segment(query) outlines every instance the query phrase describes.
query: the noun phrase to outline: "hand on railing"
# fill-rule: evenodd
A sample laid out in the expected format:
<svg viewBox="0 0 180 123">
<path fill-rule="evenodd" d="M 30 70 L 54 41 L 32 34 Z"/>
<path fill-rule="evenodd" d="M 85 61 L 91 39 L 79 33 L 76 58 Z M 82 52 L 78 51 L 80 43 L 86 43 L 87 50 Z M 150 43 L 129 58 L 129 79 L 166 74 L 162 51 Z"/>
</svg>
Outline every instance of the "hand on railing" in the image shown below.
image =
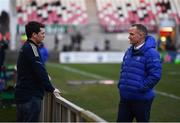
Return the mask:
<svg viewBox="0 0 180 123">
<path fill-rule="evenodd" d="M 61 93 L 59 89 L 55 88 L 55 91 L 54 89 L 53 93 L 55 96 L 59 96 L 60 92 Z"/>
</svg>

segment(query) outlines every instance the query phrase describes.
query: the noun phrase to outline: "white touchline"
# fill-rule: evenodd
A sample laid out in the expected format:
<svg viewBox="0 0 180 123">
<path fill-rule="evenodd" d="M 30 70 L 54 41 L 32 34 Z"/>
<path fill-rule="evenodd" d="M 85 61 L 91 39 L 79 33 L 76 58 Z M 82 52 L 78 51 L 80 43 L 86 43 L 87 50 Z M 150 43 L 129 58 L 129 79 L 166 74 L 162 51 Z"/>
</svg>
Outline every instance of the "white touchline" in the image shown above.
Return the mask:
<svg viewBox="0 0 180 123">
<path fill-rule="evenodd" d="M 63 65 L 53 63 L 49 63 L 47 64 L 53 67 L 56 67 L 57 69 L 57 67 L 65 70 L 71 72 L 79 74 L 85 76 L 97 79 L 108 79 L 104 77 L 99 75 L 94 74 L 80 70 L 70 67 Z"/>
<path fill-rule="evenodd" d="M 180 100 L 180 97 L 172 94 L 169 94 L 165 92 L 158 91 L 156 90 L 155 92 L 160 95 L 166 96 L 177 100 Z"/>
<path fill-rule="evenodd" d="M 49 63 L 47 64 L 53 67 L 60 68 L 70 72 L 77 73 L 84 76 L 91 77 L 97 79 L 109 79 L 107 78 L 102 76 L 87 72 L 80 70 L 70 67 L 63 65 L 53 63 Z M 160 91 L 158 91 L 156 90 L 155 92 L 160 95 L 168 97 L 173 99 L 180 100 L 180 97 L 175 95 Z"/>
</svg>

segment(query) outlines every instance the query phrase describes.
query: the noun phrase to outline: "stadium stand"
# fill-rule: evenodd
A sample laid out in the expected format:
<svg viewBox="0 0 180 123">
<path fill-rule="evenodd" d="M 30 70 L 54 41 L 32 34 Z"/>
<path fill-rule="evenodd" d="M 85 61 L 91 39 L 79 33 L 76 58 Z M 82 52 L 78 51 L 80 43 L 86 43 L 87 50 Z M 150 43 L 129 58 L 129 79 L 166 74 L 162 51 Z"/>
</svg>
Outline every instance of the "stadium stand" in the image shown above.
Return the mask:
<svg viewBox="0 0 180 123">
<path fill-rule="evenodd" d="M 166 18 L 170 17 L 175 19 L 176 22 L 179 26 L 180 22 L 180 1 L 176 0 L 150 0 L 152 1 L 146 0 L 96 0 L 97 13 L 98 15 L 100 25 L 108 31 L 126 31 L 130 24 L 137 23 L 141 23 L 147 25 L 150 31 L 156 31 L 159 19 Z M 16 8 L 18 13 L 18 24 L 22 25 L 31 20 L 37 20 L 46 24 L 61 24 L 68 25 L 66 24 L 73 25 L 80 25 L 88 23 L 88 17 L 86 4 L 86 0 L 38 0 L 29 0 L 29 2 L 22 0 L 17 0 Z"/>
<path fill-rule="evenodd" d="M 45 24 L 68 24 L 73 25 L 86 24 L 88 21 L 88 17 L 86 12 L 86 8 L 85 1 L 83 0 L 41 0 L 29 0 L 28 2 L 23 0 L 17 0 L 17 4 L 16 7 L 18 14 L 18 24 L 22 25 L 32 20 L 43 22 Z"/>
<path fill-rule="evenodd" d="M 127 48 L 128 44 L 126 34 L 130 25 L 134 23 L 140 23 L 145 24 L 148 28 L 149 32 L 157 34 L 161 19 L 165 18 L 169 18 L 173 19 L 176 25 L 180 25 L 180 0 L 17 0 L 16 5 L 17 15 L 18 19 L 18 33 L 22 34 L 24 25 L 29 21 L 34 20 L 40 21 L 47 25 L 47 35 L 45 43 L 48 47 L 48 49 L 52 50 L 54 46 L 53 42 L 55 33 L 62 35 L 62 39 L 58 45 L 58 50 L 62 50 L 65 45 L 70 45 L 70 35 L 69 30 L 70 26 L 75 27 L 75 31 L 79 31 L 82 32 L 85 38 L 82 42 L 81 47 L 82 51 L 92 51 L 97 44 L 101 51 L 104 50 L 103 45 L 106 37 L 110 38 L 112 46 L 112 50 L 123 50 Z M 117 33 L 103 33 L 106 32 L 118 32 Z M 118 33 L 122 31 L 124 33 Z M 118 38 L 122 36 L 124 38 Z M 62 32 L 64 34 L 59 34 Z"/>
<path fill-rule="evenodd" d="M 169 17 L 174 18 L 177 24 L 180 24 L 180 4 L 178 0 L 150 0 L 152 1 L 146 0 L 96 0 L 97 4 L 98 14 L 100 25 L 105 28 L 105 30 L 109 31 L 113 30 L 114 31 L 125 31 L 127 30 L 129 25 L 135 23 L 140 23 L 144 24 L 148 26 L 149 30 L 153 32 L 156 31 L 159 20 L 160 19 Z"/>
</svg>

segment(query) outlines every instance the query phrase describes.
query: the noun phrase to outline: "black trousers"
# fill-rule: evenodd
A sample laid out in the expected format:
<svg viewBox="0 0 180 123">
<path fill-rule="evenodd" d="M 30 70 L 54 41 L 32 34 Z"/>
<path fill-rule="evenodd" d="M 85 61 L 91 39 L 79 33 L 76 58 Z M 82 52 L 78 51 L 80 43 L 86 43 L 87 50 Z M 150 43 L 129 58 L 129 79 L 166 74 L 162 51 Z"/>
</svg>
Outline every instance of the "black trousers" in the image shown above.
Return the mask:
<svg viewBox="0 0 180 123">
<path fill-rule="evenodd" d="M 28 101 L 28 102 L 20 104 L 17 104 L 17 114 L 16 112 L 17 118 L 17 122 L 37 122 L 39 121 L 39 117 L 41 109 L 41 102 L 42 102 L 40 98 L 36 97 L 31 97 L 33 98 Z"/>
<path fill-rule="evenodd" d="M 147 101 L 133 101 L 121 100 L 119 104 L 118 114 L 117 121 L 118 122 L 132 122 L 134 118 L 135 118 L 137 122 L 149 122 L 150 114 L 151 107 L 153 100 L 154 99 Z"/>
</svg>

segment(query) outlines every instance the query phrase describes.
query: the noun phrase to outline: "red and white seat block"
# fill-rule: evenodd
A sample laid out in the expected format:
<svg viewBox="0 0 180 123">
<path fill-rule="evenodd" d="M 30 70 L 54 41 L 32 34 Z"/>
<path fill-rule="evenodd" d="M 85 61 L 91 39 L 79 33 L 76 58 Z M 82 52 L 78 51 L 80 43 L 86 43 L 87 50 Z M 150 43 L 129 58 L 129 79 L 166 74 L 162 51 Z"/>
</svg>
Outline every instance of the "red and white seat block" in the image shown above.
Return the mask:
<svg viewBox="0 0 180 123">
<path fill-rule="evenodd" d="M 72 25 L 87 24 L 88 22 L 87 7 L 86 9 L 85 1 L 83 0 L 17 0 L 16 11 L 17 9 L 18 17 L 18 23 L 21 25 L 33 20 L 45 23 L 46 24 L 59 24 Z"/>
</svg>

